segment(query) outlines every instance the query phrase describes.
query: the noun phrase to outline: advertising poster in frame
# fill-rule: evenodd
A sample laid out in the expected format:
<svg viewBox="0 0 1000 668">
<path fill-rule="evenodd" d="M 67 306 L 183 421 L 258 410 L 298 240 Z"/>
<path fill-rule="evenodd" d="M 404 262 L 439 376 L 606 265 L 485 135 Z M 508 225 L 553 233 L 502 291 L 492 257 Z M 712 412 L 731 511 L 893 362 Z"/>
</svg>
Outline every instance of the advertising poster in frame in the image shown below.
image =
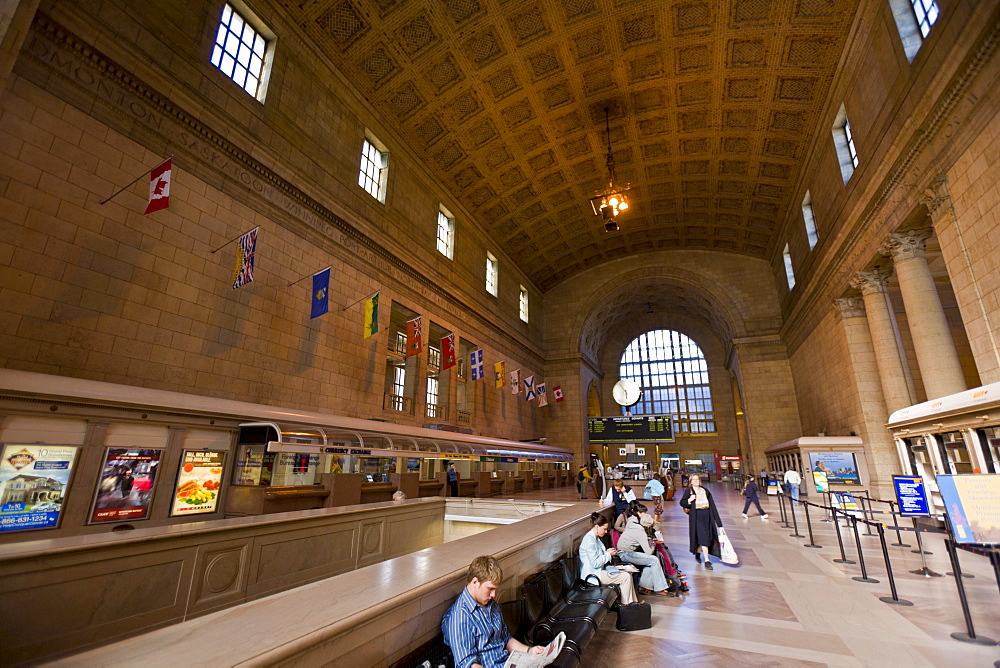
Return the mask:
<svg viewBox="0 0 1000 668">
<path fill-rule="evenodd" d="M 55 528 L 59 523 L 67 490 L 79 446 L 4 444 L 0 453 L 0 532 Z"/>
<path fill-rule="evenodd" d="M 811 470 L 825 473 L 827 484 L 834 485 L 858 485 L 862 484 L 855 457 L 855 453 L 849 452 L 809 452 Z"/>
<path fill-rule="evenodd" d="M 147 519 L 160 461 L 163 453 L 163 449 L 129 448 L 110 447 L 106 450 L 103 466 L 90 517 L 90 524 L 115 521 L 133 521 Z"/>
<path fill-rule="evenodd" d="M 1000 504 L 996 503 L 1000 495 L 1000 474 L 939 474 L 936 478 L 955 542 L 966 544 L 983 544 L 994 545 L 1000 543 Z"/>
<path fill-rule="evenodd" d="M 183 453 L 172 500 L 171 516 L 202 514 L 215 512 L 218 508 L 219 494 L 224 469 L 225 451 L 185 450 Z"/>
</svg>

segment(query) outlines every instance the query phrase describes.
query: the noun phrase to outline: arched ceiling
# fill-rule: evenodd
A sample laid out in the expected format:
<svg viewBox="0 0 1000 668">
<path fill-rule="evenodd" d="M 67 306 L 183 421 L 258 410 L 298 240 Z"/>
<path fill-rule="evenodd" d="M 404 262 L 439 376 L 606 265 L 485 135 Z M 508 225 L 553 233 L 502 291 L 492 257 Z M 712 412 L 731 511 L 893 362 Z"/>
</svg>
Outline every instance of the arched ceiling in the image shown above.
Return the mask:
<svg viewBox="0 0 1000 668">
<path fill-rule="evenodd" d="M 428 167 L 542 291 L 586 268 L 617 257 L 652 250 L 698 248 L 768 258 L 787 212 L 796 206 L 793 190 L 822 109 L 859 0 L 298 0 L 281 3 L 323 53 L 425 159 Z M 620 232 L 605 234 L 602 221 L 593 215 L 587 201 L 607 184 L 605 107 L 611 116 L 611 137 L 618 181 L 631 183 L 629 212 L 619 217 Z"/>
</svg>

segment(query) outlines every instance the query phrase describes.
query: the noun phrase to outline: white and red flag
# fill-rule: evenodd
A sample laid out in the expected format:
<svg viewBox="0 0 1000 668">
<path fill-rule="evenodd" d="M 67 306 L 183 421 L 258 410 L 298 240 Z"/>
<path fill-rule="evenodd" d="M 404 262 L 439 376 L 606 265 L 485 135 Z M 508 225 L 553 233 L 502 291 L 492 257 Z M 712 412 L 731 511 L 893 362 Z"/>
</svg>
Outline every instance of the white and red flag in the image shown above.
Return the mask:
<svg viewBox="0 0 1000 668">
<path fill-rule="evenodd" d="M 553 387 L 553 394 L 555 398 L 556 402 L 562 402 L 564 399 L 563 392 L 560 385 Z"/>
<path fill-rule="evenodd" d="M 144 215 L 157 211 L 168 208 L 169 204 L 170 183 L 171 179 L 172 158 L 168 158 L 167 160 L 156 167 L 150 173 L 149 200 Z"/>
</svg>

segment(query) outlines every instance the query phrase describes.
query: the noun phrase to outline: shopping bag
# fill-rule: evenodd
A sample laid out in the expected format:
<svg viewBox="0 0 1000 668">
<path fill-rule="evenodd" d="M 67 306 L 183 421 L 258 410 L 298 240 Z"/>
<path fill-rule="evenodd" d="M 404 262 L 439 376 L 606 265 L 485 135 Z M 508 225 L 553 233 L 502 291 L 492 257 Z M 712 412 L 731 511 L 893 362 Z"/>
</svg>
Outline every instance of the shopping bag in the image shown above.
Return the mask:
<svg viewBox="0 0 1000 668">
<path fill-rule="evenodd" d="M 721 557 L 722 562 L 724 563 L 733 565 L 738 564 L 738 557 L 736 552 L 724 529 L 719 526 L 718 531 L 720 545 Z"/>
</svg>

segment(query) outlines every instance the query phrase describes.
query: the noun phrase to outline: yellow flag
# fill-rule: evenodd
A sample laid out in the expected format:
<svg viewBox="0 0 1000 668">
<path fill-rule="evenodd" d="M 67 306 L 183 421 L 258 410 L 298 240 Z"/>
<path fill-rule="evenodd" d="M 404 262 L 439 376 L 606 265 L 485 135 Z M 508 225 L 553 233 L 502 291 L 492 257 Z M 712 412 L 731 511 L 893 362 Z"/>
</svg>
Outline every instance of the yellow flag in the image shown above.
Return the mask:
<svg viewBox="0 0 1000 668">
<path fill-rule="evenodd" d="M 500 388 L 504 387 L 506 381 L 505 370 L 505 361 L 501 361 L 494 364 L 495 382 L 495 387 Z"/>
<path fill-rule="evenodd" d="M 365 316 L 364 325 L 364 338 L 368 338 L 378 332 L 378 303 L 379 293 L 375 293 L 371 298 L 365 300 L 365 305 L 364 312 Z"/>
</svg>

